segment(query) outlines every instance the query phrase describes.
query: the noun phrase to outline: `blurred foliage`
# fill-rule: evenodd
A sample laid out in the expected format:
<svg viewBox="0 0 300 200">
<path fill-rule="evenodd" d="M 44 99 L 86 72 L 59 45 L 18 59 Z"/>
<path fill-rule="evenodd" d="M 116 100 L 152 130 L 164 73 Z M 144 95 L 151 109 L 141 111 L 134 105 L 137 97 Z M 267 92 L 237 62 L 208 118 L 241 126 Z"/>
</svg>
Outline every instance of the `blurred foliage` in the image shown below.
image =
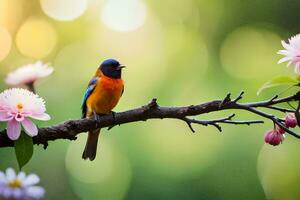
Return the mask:
<svg viewBox="0 0 300 200">
<path fill-rule="evenodd" d="M 118 7 L 118 0 L 89 0 L 86 5 L 83 0 L 74 0 L 72 5 L 56 8 L 57 0 L 50 8 L 48 0 L 0 0 L 0 76 L 2 80 L 9 71 L 38 59 L 52 63 L 56 72 L 45 80 L 41 80 L 37 85 L 38 94 L 45 98 L 48 112 L 52 117 L 52 121 L 40 123 L 41 127 L 80 117 L 80 107 L 83 93 L 89 80 L 101 61 L 106 58 L 115 57 L 128 67 L 124 72 L 123 77 L 126 83 L 125 93 L 115 111 L 121 111 L 146 104 L 152 97 L 157 97 L 160 105 L 177 105 L 194 104 L 224 97 L 227 92 L 235 94 L 242 90 L 246 90 L 245 101 L 255 101 L 270 97 L 276 90 L 268 90 L 258 98 L 256 94 L 257 89 L 267 80 L 280 75 L 292 75 L 293 71 L 276 64 L 280 56 L 275 53 L 282 48 L 279 41 L 299 32 L 300 28 L 298 23 L 300 2 L 295 0 L 255 0 L 251 1 L 231 0 L 190 0 L 170 1 L 126 0 L 127 4 L 122 3 L 123 7 Z M 36 146 L 32 161 L 25 167 L 25 171 L 38 173 L 47 192 L 46 199 L 187 199 L 212 199 L 216 200 L 247 199 L 299 199 L 300 195 L 297 183 L 299 179 L 297 152 L 300 148 L 298 141 L 288 136 L 284 144 L 278 147 L 267 146 L 263 144 L 263 133 L 273 125 L 269 123 L 247 127 L 224 125 L 222 134 L 212 127 L 196 127 L 197 133 L 193 135 L 184 123 L 171 120 L 153 120 L 146 123 L 129 124 L 102 131 L 97 159 L 93 162 L 80 160 L 87 134 L 81 134 L 76 142 L 62 141 L 51 142 L 46 152 L 41 146 Z M 13 148 L 0 150 L 0 170 L 11 166 L 17 168 Z M 238 111 L 238 119 L 251 119 L 255 116 Z M 232 112 L 228 111 L 223 113 L 214 113 L 204 117 L 220 117 Z M 1 91 L 7 87 L 2 81 L 0 87 Z M 103 18 L 103 7 L 107 13 Z"/>
</svg>

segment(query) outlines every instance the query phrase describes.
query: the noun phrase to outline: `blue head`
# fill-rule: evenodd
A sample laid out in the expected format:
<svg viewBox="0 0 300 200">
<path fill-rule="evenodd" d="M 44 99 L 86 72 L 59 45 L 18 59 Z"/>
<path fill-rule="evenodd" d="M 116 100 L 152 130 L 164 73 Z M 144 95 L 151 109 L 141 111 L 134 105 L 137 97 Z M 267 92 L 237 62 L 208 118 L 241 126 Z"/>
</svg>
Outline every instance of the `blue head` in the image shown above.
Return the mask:
<svg viewBox="0 0 300 200">
<path fill-rule="evenodd" d="M 121 77 L 122 68 L 124 68 L 124 66 L 120 64 L 117 60 L 113 59 L 107 59 L 102 62 L 99 68 L 104 75 L 111 78 L 116 79 L 120 79 Z"/>
</svg>

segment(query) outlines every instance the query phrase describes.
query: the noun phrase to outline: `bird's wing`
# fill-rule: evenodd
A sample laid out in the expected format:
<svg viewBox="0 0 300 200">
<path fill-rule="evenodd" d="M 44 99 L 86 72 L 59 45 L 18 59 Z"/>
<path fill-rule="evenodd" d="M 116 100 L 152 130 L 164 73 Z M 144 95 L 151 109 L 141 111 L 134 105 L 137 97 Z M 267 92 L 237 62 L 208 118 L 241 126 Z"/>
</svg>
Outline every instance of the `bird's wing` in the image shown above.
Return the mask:
<svg viewBox="0 0 300 200">
<path fill-rule="evenodd" d="M 89 96 L 90 96 L 94 89 L 99 78 L 100 77 L 95 77 L 93 78 L 92 78 L 88 85 L 88 86 L 84 95 L 83 101 L 82 104 L 82 118 L 85 118 L 86 116 L 87 109 L 86 102 Z"/>
</svg>

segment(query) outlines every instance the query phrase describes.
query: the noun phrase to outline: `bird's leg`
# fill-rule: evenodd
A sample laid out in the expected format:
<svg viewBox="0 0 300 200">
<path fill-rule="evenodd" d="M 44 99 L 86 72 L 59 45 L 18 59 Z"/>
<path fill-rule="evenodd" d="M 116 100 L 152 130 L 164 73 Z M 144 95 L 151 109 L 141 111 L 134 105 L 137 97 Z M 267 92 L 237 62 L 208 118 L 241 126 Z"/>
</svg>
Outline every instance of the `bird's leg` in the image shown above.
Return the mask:
<svg viewBox="0 0 300 200">
<path fill-rule="evenodd" d="M 93 112 L 93 116 L 95 121 L 98 121 L 98 117 L 99 118 L 96 112 L 94 110 Z"/>
<path fill-rule="evenodd" d="M 97 112 L 93 111 L 93 116 L 95 121 L 98 121 L 99 120 L 101 115 L 96 113 Z"/>
</svg>

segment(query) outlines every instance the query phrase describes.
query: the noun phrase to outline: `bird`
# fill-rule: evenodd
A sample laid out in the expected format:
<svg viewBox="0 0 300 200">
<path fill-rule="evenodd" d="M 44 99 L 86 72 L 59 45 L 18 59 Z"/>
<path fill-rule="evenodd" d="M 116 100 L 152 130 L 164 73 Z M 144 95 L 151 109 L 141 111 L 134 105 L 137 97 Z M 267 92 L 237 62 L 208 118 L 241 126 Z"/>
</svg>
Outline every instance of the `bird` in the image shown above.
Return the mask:
<svg viewBox="0 0 300 200">
<path fill-rule="evenodd" d="M 95 75 L 91 79 L 85 92 L 82 104 L 82 118 L 93 118 L 97 120 L 101 115 L 105 115 L 112 114 L 115 118 L 114 114 L 113 109 L 118 103 L 124 91 L 124 82 L 121 77 L 122 75 L 122 70 L 125 66 L 121 64 L 115 59 L 105 59 L 100 65 L 96 71 Z M 97 145 L 100 132 L 100 129 L 89 130 L 84 152 L 83 150 L 82 158 L 85 160 L 89 159 L 91 162 L 95 159 L 97 151 Z"/>
</svg>

